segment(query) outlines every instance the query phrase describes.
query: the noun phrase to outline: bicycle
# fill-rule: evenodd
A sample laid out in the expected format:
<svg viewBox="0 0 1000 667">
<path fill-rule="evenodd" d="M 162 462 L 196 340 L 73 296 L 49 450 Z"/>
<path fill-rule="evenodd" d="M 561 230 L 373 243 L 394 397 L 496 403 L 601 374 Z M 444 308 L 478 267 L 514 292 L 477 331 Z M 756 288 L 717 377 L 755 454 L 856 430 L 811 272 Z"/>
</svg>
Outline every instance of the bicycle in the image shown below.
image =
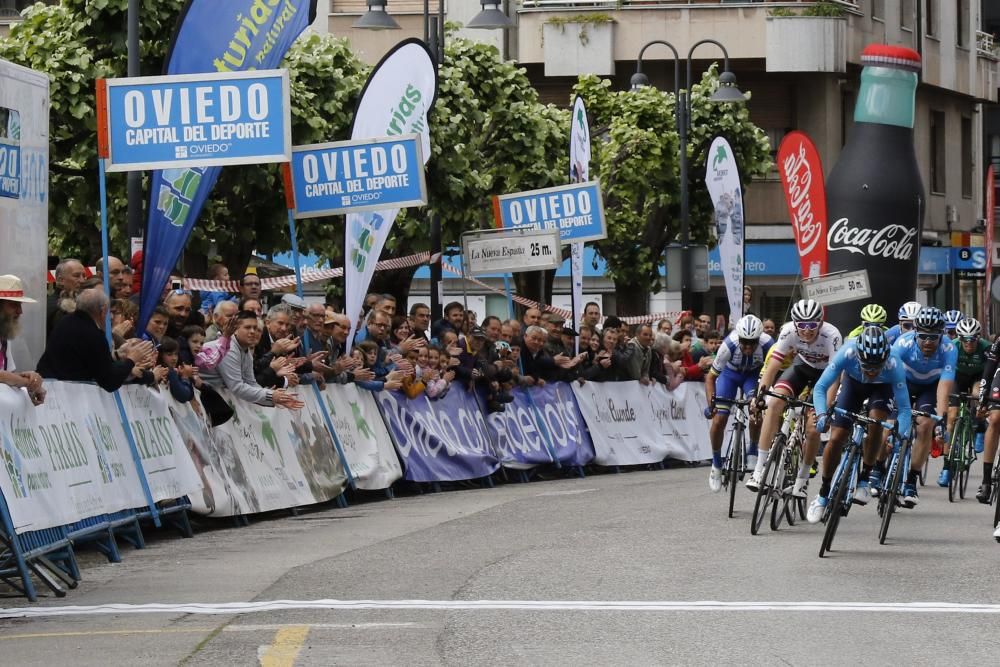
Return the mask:
<svg viewBox="0 0 1000 667">
<path fill-rule="evenodd" d="M 790 489 L 795 485 L 801 459 L 807 418 L 806 409 L 813 407 L 810 403 L 768 391 L 767 394 L 784 400 L 787 408 L 781 430 L 775 435 L 757 494 L 751 522 L 751 535 L 757 534 L 770 507 L 770 527 L 772 531 L 778 530 L 782 517 L 786 518 L 790 526 L 795 524 L 794 512 L 798 510 L 801 518 L 805 518 L 805 499 L 792 497 Z"/>
<path fill-rule="evenodd" d="M 842 516 L 847 516 L 853 503 L 854 493 L 857 487 L 859 471 L 861 464 L 863 443 L 867 433 L 867 427 L 876 424 L 892 430 L 892 425 L 869 417 L 863 414 L 853 413 L 834 407 L 835 412 L 852 419 L 854 423 L 851 437 L 845 445 L 841 456 L 841 460 L 833 479 L 827 505 L 822 518 L 826 528 L 819 553 L 820 559 L 832 549 L 832 544 Z"/>
<path fill-rule="evenodd" d="M 946 458 L 945 464 L 952 471 L 948 489 L 949 502 L 955 502 L 956 494 L 961 500 L 966 497 L 970 468 L 977 459 L 975 448 L 975 428 L 973 418 L 973 411 L 969 409 L 970 404 L 975 398 L 965 393 L 951 394 L 951 398 L 958 402 L 959 411 L 954 423 L 951 438 L 949 453 Z"/>
<path fill-rule="evenodd" d="M 730 415 L 733 419 L 733 427 L 727 442 L 728 446 L 724 448 L 725 458 L 723 473 L 723 488 L 728 490 L 729 498 L 728 517 L 733 518 L 736 489 L 739 482 L 743 480 L 746 473 L 746 432 L 749 419 L 747 409 L 754 398 L 744 398 L 731 400 L 715 397 L 713 403 L 724 403 L 730 406 Z"/>
<path fill-rule="evenodd" d="M 889 431 L 889 438 L 893 446 L 889 465 L 878 494 L 877 514 L 881 519 L 878 536 L 880 545 L 884 545 L 892 516 L 901 504 L 899 500 L 910 466 L 912 454 L 912 440 L 899 438 L 897 421 Z M 943 421 L 937 415 L 913 409 L 912 414 L 913 418 L 920 417 L 930 418 L 937 422 Z"/>
</svg>

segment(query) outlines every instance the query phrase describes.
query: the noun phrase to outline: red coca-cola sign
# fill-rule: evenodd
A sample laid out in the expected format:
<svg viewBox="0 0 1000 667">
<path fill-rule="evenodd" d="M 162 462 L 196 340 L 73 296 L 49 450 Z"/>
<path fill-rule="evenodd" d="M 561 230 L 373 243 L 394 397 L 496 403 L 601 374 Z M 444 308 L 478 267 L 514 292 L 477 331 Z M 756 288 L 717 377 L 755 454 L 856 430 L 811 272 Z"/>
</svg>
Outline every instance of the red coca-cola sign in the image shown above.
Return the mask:
<svg viewBox="0 0 1000 667">
<path fill-rule="evenodd" d="M 823 171 L 818 153 L 812 141 L 801 131 L 793 131 L 786 135 L 779 146 L 777 160 L 800 258 L 802 277 L 822 275 L 827 272 L 827 210 Z"/>
</svg>

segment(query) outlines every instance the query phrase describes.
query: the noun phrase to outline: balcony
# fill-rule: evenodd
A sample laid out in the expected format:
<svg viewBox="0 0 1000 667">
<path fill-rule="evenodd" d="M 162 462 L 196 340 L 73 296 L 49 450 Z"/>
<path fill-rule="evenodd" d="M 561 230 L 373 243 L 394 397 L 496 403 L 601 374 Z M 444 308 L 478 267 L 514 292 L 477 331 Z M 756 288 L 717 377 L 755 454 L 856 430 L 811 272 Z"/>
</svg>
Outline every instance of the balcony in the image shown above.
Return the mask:
<svg viewBox="0 0 1000 667">
<path fill-rule="evenodd" d="M 861 16 L 856 2 L 845 0 L 814 1 L 775 0 L 523 0 L 519 17 L 518 60 L 524 63 L 544 63 L 546 75 L 613 74 L 615 61 L 634 61 L 639 46 L 653 39 L 668 39 L 684 55 L 697 40 L 710 36 L 726 44 L 732 58 L 766 60 L 770 71 L 804 71 L 843 72 L 847 68 L 849 21 Z M 825 9 L 841 16 L 801 17 Z M 788 49 L 788 42 L 793 36 L 796 49 Z M 666 58 L 666 53 L 656 52 L 652 58 Z M 787 56 L 795 51 L 794 59 Z"/>
</svg>

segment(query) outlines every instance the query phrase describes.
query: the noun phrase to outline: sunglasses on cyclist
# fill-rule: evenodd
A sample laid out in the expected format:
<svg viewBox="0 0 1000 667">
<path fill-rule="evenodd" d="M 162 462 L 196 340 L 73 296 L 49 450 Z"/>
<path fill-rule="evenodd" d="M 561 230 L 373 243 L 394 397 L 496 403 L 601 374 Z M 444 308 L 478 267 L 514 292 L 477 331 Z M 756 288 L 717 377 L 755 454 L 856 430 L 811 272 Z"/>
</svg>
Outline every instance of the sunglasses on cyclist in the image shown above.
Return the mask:
<svg viewBox="0 0 1000 667">
<path fill-rule="evenodd" d="M 860 364 L 860 368 L 864 373 L 872 375 L 879 373 L 883 369 L 884 364 L 871 365 L 865 364 Z"/>
<path fill-rule="evenodd" d="M 819 322 L 797 322 L 795 326 L 797 329 L 804 330 L 815 330 L 819 328 L 820 324 Z"/>
<path fill-rule="evenodd" d="M 742 346 L 747 346 L 754 347 L 758 344 L 759 340 L 752 339 L 748 339 L 740 338 L 738 343 Z"/>
<path fill-rule="evenodd" d="M 975 336 L 961 336 L 959 337 L 962 343 L 972 343 L 977 341 L 979 337 Z"/>
<path fill-rule="evenodd" d="M 917 333 L 916 337 L 919 341 L 928 342 L 936 342 L 940 340 L 942 334 L 934 333 Z"/>
<path fill-rule="evenodd" d="M 899 324 L 900 329 L 903 331 L 908 331 L 913 330 L 914 326 L 913 322 L 902 322 L 902 320 Z"/>
</svg>

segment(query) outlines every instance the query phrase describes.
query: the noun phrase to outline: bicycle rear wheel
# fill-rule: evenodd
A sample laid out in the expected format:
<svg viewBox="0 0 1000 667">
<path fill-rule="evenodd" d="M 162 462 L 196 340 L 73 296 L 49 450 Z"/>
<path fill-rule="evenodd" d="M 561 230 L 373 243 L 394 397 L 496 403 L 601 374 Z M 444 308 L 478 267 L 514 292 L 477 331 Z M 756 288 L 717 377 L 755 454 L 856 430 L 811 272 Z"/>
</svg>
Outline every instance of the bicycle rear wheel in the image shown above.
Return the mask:
<svg viewBox="0 0 1000 667">
<path fill-rule="evenodd" d="M 970 428 L 968 428 L 965 446 L 965 453 L 960 483 L 960 496 L 962 499 L 966 498 L 970 474 L 973 463 L 976 459 L 975 450 L 975 437 Z"/>
<path fill-rule="evenodd" d="M 737 422 L 732 432 L 726 471 L 725 472 L 729 489 L 728 517 L 732 519 L 734 512 L 734 508 L 736 489 L 744 463 L 743 427 Z"/>
<path fill-rule="evenodd" d="M 852 445 L 847 461 L 836 484 L 834 492 L 827 507 L 828 516 L 823 540 L 819 554 L 821 558 L 828 552 L 832 550 L 832 545 L 845 505 L 845 501 L 858 454 L 857 448 Z"/>
<path fill-rule="evenodd" d="M 777 505 L 777 498 L 776 494 L 779 474 L 783 474 L 783 469 L 778 466 L 783 462 L 784 450 L 784 436 L 780 434 L 772 441 L 772 445 L 756 497 L 751 523 L 751 535 L 757 535 L 771 504 Z"/>
</svg>

